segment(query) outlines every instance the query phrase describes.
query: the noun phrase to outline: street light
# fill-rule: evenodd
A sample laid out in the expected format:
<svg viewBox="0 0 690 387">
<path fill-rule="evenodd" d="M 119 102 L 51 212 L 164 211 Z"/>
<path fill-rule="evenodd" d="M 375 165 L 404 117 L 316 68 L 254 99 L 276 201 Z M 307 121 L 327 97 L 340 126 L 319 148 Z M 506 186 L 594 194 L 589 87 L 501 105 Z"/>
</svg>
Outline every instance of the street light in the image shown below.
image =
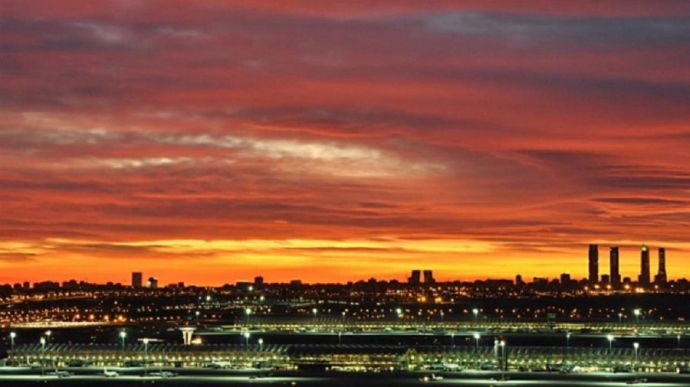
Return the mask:
<svg viewBox="0 0 690 387">
<path fill-rule="evenodd" d="M 123 331 L 120 331 L 119 336 L 121 340 L 122 349 L 124 352 L 125 346 L 125 340 L 127 336 L 127 332 L 125 330 L 121 330 Z"/>
<path fill-rule="evenodd" d="M 15 340 L 16 336 L 17 336 L 16 332 L 12 331 L 14 332 L 10 332 L 9 336 L 10 338 L 11 346 L 11 350 L 14 350 Z"/>
<path fill-rule="evenodd" d="M 147 370 L 148 366 L 148 350 L 149 338 L 143 338 L 142 343 L 143 341 L 145 352 L 145 357 L 144 355 L 145 363 L 145 367 Z M 145 374 L 147 373 L 145 369 Z"/>
<path fill-rule="evenodd" d="M 623 322 L 622 321 L 623 314 L 624 313 L 620 312 L 618 314 L 618 320 L 619 324 Z"/>
<path fill-rule="evenodd" d="M 635 355 L 635 363 L 633 366 L 633 371 L 635 371 L 635 366 L 638 361 L 638 360 L 639 342 L 634 342 L 633 344 Z"/>
<path fill-rule="evenodd" d="M 41 372 L 42 376 L 44 374 L 45 362 L 45 353 L 46 339 L 45 337 L 41 337 L 40 339 L 41 349 Z"/>
<path fill-rule="evenodd" d="M 681 342 L 681 338 L 682 338 L 681 334 L 679 334 L 676 336 L 677 340 L 677 347 L 680 348 Z"/>
<path fill-rule="evenodd" d="M 566 335 L 566 348 L 569 348 L 569 342 L 571 337 L 571 333 L 569 332 L 567 332 Z"/>
<path fill-rule="evenodd" d="M 505 340 L 501 340 L 499 344 L 501 348 L 501 352 L 502 354 L 501 359 L 502 357 L 501 361 L 503 364 L 502 370 L 503 369 L 507 371 L 508 367 L 507 360 L 506 341 Z"/>
<path fill-rule="evenodd" d="M 454 339 L 455 333 L 453 332 L 452 331 L 450 335 L 451 337 L 451 346 L 454 347 Z"/>
<path fill-rule="evenodd" d="M 250 308 L 246 308 L 245 311 L 245 317 L 246 325 L 249 325 L 249 316 L 251 315 L 252 311 Z"/>
<path fill-rule="evenodd" d="M 245 339 L 245 344 L 248 348 L 249 344 L 249 339 L 251 335 L 250 332 L 247 331 L 243 333 L 243 335 Z"/>
<path fill-rule="evenodd" d="M 398 309 L 397 307 L 395 311 L 398 318 L 402 317 L 403 313 L 403 312 L 402 308 L 398 307 Z"/>
<path fill-rule="evenodd" d="M 475 340 L 475 350 L 478 351 L 479 345 L 479 341 L 481 337 L 481 336 L 478 332 L 474 332 L 476 333 L 473 333 L 473 337 Z"/>
<path fill-rule="evenodd" d="M 639 319 L 641 314 L 641 310 L 638 308 L 637 308 L 633 310 L 633 313 L 636 318 L 636 323 L 639 323 Z"/>
<path fill-rule="evenodd" d="M 478 317 L 479 311 L 479 309 L 475 308 L 473 308 L 472 311 L 472 313 L 474 317 L 474 321 L 476 322 Z"/>
<path fill-rule="evenodd" d="M 47 330 L 44 334 L 45 334 L 47 342 L 50 338 L 52 334 L 52 331 L 51 330 Z"/>
<path fill-rule="evenodd" d="M 612 343 L 614 340 L 615 339 L 613 335 L 609 334 L 606 337 L 609 343 L 609 354 L 612 350 Z"/>
<path fill-rule="evenodd" d="M 263 338 L 259 338 L 258 341 L 259 346 L 259 350 L 262 351 L 263 344 L 264 342 Z"/>
</svg>

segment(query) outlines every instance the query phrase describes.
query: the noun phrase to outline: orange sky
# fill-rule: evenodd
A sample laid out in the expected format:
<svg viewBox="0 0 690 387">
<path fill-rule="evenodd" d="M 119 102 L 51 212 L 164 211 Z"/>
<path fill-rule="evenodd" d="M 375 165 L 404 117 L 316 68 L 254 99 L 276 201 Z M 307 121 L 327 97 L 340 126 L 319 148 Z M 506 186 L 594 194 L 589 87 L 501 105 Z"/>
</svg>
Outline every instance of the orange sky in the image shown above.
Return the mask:
<svg viewBox="0 0 690 387">
<path fill-rule="evenodd" d="M 372 277 L 404 279 L 412 268 L 433 268 L 441 279 L 554 276 L 567 271 L 577 278 L 585 275 L 587 243 L 599 242 L 603 274 L 607 272 L 608 245 L 620 245 L 623 276 L 637 277 L 640 243 L 667 247 L 669 276 L 690 276 L 690 5 L 685 1 L 584 1 L 573 7 L 571 1 L 438 1 L 424 9 L 418 1 L 345 2 L 223 1 L 52 1 L 0 2 L 0 282 L 77 279 L 126 282 L 132 270 L 159 277 L 163 283 L 178 281 L 215 285 L 263 274 L 267 280 L 345 281 Z"/>
</svg>

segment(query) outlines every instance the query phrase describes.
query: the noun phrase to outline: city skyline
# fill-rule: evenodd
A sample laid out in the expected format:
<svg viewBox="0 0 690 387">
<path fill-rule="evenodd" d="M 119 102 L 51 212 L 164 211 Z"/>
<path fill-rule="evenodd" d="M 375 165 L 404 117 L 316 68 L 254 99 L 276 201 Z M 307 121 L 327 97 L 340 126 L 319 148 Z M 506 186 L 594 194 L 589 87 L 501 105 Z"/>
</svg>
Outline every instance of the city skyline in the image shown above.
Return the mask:
<svg viewBox="0 0 690 387">
<path fill-rule="evenodd" d="M 599 244 L 589 244 L 587 259 L 587 274 L 580 278 L 569 272 L 564 272 L 551 276 L 530 275 L 530 273 L 516 273 L 511 277 L 454 278 L 441 274 L 440 279 L 436 277 L 433 270 L 427 268 L 408 270 L 409 277 L 379 278 L 372 276 L 360 278 L 352 278 L 342 281 L 311 281 L 296 277 L 264 282 L 265 278 L 261 273 L 257 273 L 251 278 L 232 278 L 221 284 L 195 283 L 185 283 L 184 278 L 164 282 L 160 281 L 155 272 L 145 281 L 145 273 L 141 271 L 134 271 L 130 272 L 129 282 L 110 279 L 104 282 L 129 286 L 136 289 L 151 288 L 155 289 L 161 286 L 177 286 L 181 284 L 196 286 L 218 286 L 236 283 L 251 283 L 255 284 L 274 283 L 287 283 L 296 281 L 307 284 L 319 284 L 330 283 L 341 284 L 366 281 L 373 279 L 380 281 L 395 281 L 412 285 L 431 285 L 444 282 L 499 281 L 509 280 L 516 283 L 549 280 L 560 280 L 562 286 L 565 277 L 569 281 L 579 281 L 583 286 L 592 285 L 600 285 L 604 290 L 610 285 L 610 290 L 621 290 L 625 284 L 628 290 L 634 290 L 630 285 L 635 285 L 643 289 L 652 289 L 657 286 L 665 286 L 669 281 L 682 280 L 689 280 L 683 277 L 668 277 L 666 266 L 666 247 L 657 247 L 657 271 L 652 275 L 651 271 L 652 259 L 650 255 L 650 247 L 645 244 L 639 247 L 640 255 L 640 261 L 637 275 L 622 275 L 620 271 L 620 246 L 609 246 L 610 251 L 608 259 L 608 263 L 599 261 Z M 37 283 L 82 281 L 88 283 L 88 280 L 71 278 L 67 279 L 44 278 L 33 281 Z M 14 282 L 14 286 L 20 286 L 25 287 L 33 282 L 26 281 Z M 610 266 L 607 273 L 600 271 L 601 264 Z M 646 280 L 642 280 L 644 271 L 648 271 Z"/>
<path fill-rule="evenodd" d="M 404 280 L 412 267 L 432 269 L 440 280 L 497 278 L 530 277 L 589 276 L 583 253 L 589 244 L 620 247 L 618 271 L 637 282 L 641 264 L 640 244 L 668 249 L 668 278 L 690 278 L 690 156 L 690 50 L 690 3 L 686 1 L 600 1 L 574 4 L 570 1 L 442 1 L 431 4 L 386 0 L 372 5 L 359 2 L 146 1 L 134 2 L 55 1 L 0 2 L 0 249 L 0 283 L 49 280 L 127 281 L 132 270 L 155 274 L 164 283 L 181 281 L 214 286 L 260 273 L 274 281 L 339 282 L 372 276 Z M 610 270 L 608 249 L 598 255 L 598 277 Z M 648 282 L 654 282 L 658 267 L 653 253 Z"/>
</svg>

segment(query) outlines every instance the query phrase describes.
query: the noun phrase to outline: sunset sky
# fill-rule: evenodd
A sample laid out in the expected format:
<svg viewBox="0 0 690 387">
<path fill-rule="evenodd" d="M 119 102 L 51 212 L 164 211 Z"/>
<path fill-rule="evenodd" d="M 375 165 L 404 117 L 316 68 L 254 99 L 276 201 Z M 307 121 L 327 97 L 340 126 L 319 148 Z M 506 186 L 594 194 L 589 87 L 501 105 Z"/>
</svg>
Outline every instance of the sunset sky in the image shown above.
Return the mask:
<svg viewBox="0 0 690 387">
<path fill-rule="evenodd" d="M 76 279 L 127 282 L 131 271 L 141 271 L 162 281 L 217 285 L 262 275 L 270 282 L 299 278 L 311 282 L 406 278 L 410 269 L 432 269 L 441 280 L 555 276 L 565 271 L 582 278 L 587 270 L 587 243 L 600 243 L 601 274 L 608 273 L 608 246 L 621 245 L 621 274 L 635 278 L 639 271 L 639 244 L 652 246 L 652 274 L 656 273 L 656 247 L 667 247 L 669 277 L 690 276 L 690 1 L 583 1 L 259 1 L 22 1 L 0 0 L 0 282 Z"/>
</svg>

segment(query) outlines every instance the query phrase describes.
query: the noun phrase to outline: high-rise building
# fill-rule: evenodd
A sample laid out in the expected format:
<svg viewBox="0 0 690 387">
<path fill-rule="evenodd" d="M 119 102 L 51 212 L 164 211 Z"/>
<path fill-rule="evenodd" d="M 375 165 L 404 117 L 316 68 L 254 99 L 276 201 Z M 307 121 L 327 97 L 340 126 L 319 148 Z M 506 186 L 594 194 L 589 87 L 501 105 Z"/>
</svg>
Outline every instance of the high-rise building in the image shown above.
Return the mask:
<svg viewBox="0 0 690 387">
<path fill-rule="evenodd" d="M 151 277 L 148 279 L 147 286 L 149 289 L 157 289 L 158 287 L 158 282 L 157 278 L 153 277 Z"/>
<path fill-rule="evenodd" d="M 610 275 L 608 274 L 602 274 L 601 277 L 601 283 L 605 285 L 610 285 Z"/>
<path fill-rule="evenodd" d="M 142 288 L 143 284 L 143 276 L 142 272 L 132 272 L 131 277 L 131 286 L 134 288 Z"/>
<path fill-rule="evenodd" d="M 638 283 L 642 286 L 648 286 L 650 283 L 650 261 L 649 250 L 646 244 L 641 246 L 641 251 L 640 274 L 638 278 Z"/>
<path fill-rule="evenodd" d="M 617 287 L 621 285 L 621 278 L 619 264 L 619 247 L 610 247 L 610 282 L 613 287 Z"/>
<path fill-rule="evenodd" d="M 518 274 L 517 273 L 515 280 L 515 285 L 520 286 L 524 285 L 525 283 L 522 277 L 522 275 Z"/>
<path fill-rule="evenodd" d="M 599 278 L 598 273 L 598 245 L 594 244 L 590 244 L 589 247 L 588 261 L 589 263 L 589 282 L 593 284 L 598 282 Z"/>
<path fill-rule="evenodd" d="M 419 285 L 421 282 L 421 274 L 420 270 L 412 270 L 411 275 L 408 279 L 408 283 L 411 285 Z"/>
<path fill-rule="evenodd" d="M 655 283 L 663 285 L 667 282 L 666 265 L 665 252 L 665 248 L 658 248 L 658 272 L 655 278 Z"/>
<path fill-rule="evenodd" d="M 424 270 L 423 273 L 424 279 L 424 283 L 427 284 L 433 284 L 435 283 L 435 279 L 434 279 L 432 270 Z"/>
</svg>

